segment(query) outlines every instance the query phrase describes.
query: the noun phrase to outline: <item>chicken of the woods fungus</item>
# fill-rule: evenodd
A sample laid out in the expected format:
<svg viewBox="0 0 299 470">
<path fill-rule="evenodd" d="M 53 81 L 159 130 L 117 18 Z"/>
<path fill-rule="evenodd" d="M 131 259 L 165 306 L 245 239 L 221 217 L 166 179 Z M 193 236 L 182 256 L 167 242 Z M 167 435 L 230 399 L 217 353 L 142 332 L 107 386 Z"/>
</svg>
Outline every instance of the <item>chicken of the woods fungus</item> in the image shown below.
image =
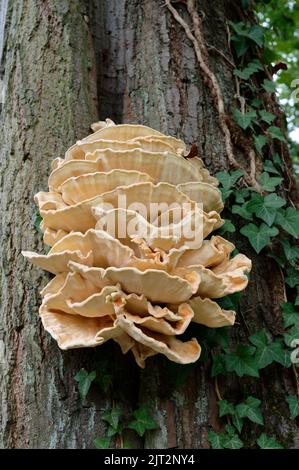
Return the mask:
<svg viewBox="0 0 299 470">
<path fill-rule="evenodd" d="M 235 245 L 220 236 L 210 234 L 223 224 L 220 214 L 223 204 L 217 181 L 204 166 L 202 160 L 188 151 L 183 141 L 141 125 L 116 125 L 109 119 L 92 125 L 93 133 L 71 147 L 66 153 L 64 159 L 58 158 L 52 162 L 52 171 L 49 178 L 49 191 L 36 193 L 35 197 L 42 219 L 41 227 L 45 244 L 51 247 L 46 255 L 27 251 L 22 254 L 35 265 L 55 275 L 41 292 L 42 300 L 39 313 L 44 327 L 58 343 L 61 349 L 92 347 L 98 346 L 111 339 L 118 343 L 123 353 L 132 352 L 138 365 L 144 368 L 146 358 L 161 353 L 170 360 L 182 364 L 195 362 L 201 354 L 201 347 L 195 338 L 183 341 L 179 338 L 193 322 L 213 328 L 234 325 L 235 311 L 221 309 L 215 299 L 243 290 L 247 284 L 252 262 L 242 254 L 231 257 Z"/>
</svg>

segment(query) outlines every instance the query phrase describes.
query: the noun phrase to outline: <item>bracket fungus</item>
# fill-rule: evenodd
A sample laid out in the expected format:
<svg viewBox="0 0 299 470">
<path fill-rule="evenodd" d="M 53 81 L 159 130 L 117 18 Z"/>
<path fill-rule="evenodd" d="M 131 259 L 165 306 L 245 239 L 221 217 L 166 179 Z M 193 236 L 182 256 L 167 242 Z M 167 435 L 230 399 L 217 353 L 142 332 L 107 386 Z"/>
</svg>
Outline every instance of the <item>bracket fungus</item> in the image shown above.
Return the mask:
<svg viewBox="0 0 299 470">
<path fill-rule="evenodd" d="M 179 336 L 189 330 L 192 322 L 215 328 L 234 325 L 235 312 L 221 309 L 215 299 L 243 290 L 247 285 L 251 262 L 246 256 L 241 254 L 231 257 L 235 245 L 217 235 L 210 235 L 223 224 L 220 214 L 223 204 L 217 181 L 208 171 L 198 156 L 189 157 L 185 142 L 142 125 L 116 125 L 108 119 L 92 125 L 94 133 L 74 145 L 67 151 L 64 159 L 58 158 L 52 162 L 52 171 L 49 178 L 49 191 L 36 193 L 35 200 L 42 217 L 41 229 L 44 233 L 44 242 L 51 247 L 46 255 L 24 250 L 23 255 L 35 265 L 52 273 L 54 277 L 41 292 L 40 318 L 45 328 L 63 349 L 99 346 L 110 339 L 118 343 L 124 355 L 131 350 L 138 365 L 144 368 L 146 358 L 160 353 L 172 361 L 183 364 L 195 362 L 200 356 L 201 348 L 196 339 L 181 340 Z"/>
</svg>

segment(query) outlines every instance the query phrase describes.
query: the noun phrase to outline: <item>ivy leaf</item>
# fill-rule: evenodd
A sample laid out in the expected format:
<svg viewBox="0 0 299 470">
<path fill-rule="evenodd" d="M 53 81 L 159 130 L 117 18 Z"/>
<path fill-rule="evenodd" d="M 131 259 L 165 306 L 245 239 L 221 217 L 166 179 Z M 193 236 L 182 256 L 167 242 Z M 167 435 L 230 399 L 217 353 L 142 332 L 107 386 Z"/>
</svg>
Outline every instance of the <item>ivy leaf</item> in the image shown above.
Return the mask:
<svg viewBox="0 0 299 470">
<path fill-rule="evenodd" d="M 222 449 L 224 448 L 222 444 L 223 440 L 223 437 L 224 433 L 217 433 L 213 431 L 209 431 L 208 435 L 208 439 L 211 445 L 212 449 Z"/>
<path fill-rule="evenodd" d="M 108 411 L 102 415 L 102 420 L 106 422 L 115 430 L 117 430 L 121 413 L 119 406 L 114 406 L 111 411 Z"/>
<path fill-rule="evenodd" d="M 256 111 L 249 111 L 244 113 L 244 114 L 240 111 L 239 110 L 235 110 L 234 115 L 234 117 L 239 126 L 244 130 L 246 130 L 252 123 L 256 122 L 257 116 L 257 115 Z"/>
<path fill-rule="evenodd" d="M 235 426 L 239 433 L 241 433 L 243 426 L 243 418 L 239 417 L 239 416 L 237 413 L 232 416 L 232 422 L 234 426 Z"/>
<path fill-rule="evenodd" d="M 133 417 L 134 415 L 135 420 L 133 420 L 128 424 L 128 428 L 135 430 L 138 434 L 138 435 L 142 437 L 148 429 L 149 430 L 153 430 L 158 428 L 158 427 L 157 423 L 153 420 L 149 413 L 149 410 L 145 407 L 140 407 L 140 408 L 133 412 Z"/>
<path fill-rule="evenodd" d="M 299 247 L 297 246 L 292 246 L 289 241 L 290 240 L 282 239 L 280 242 L 283 248 L 284 254 L 287 260 L 291 265 L 295 265 L 299 257 Z"/>
<path fill-rule="evenodd" d="M 249 196 L 250 192 L 251 191 L 247 188 L 242 188 L 234 190 L 234 194 L 236 203 L 244 203 L 246 198 Z"/>
<path fill-rule="evenodd" d="M 257 365 L 258 369 L 262 369 L 266 367 L 275 361 L 281 364 L 286 367 L 290 367 L 290 357 L 289 352 L 284 349 L 282 343 L 277 341 L 271 341 L 264 330 L 263 330 L 249 337 L 250 342 L 256 347 L 255 358 Z"/>
<path fill-rule="evenodd" d="M 267 141 L 267 138 L 263 135 L 257 135 L 259 136 L 254 136 L 254 143 L 257 150 L 260 154 Z"/>
<path fill-rule="evenodd" d="M 242 418 L 247 418 L 251 421 L 258 424 L 263 425 L 264 423 L 263 417 L 260 409 L 261 401 L 258 399 L 251 396 L 249 396 L 246 400 L 246 401 L 237 405 L 236 408 L 237 414 Z"/>
<path fill-rule="evenodd" d="M 283 163 L 281 159 L 277 153 L 275 153 L 272 158 L 272 159 L 274 163 L 275 164 L 281 168 L 283 168 Z"/>
<path fill-rule="evenodd" d="M 295 268 L 292 267 L 287 270 L 287 276 L 285 279 L 286 284 L 293 288 L 297 285 L 299 285 L 299 270 Z"/>
<path fill-rule="evenodd" d="M 280 128 L 276 126 L 272 126 L 268 128 L 268 131 L 271 136 L 272 137 L 280 141 L 285 142 L 286 142 L 286 139 Z"/>
<path fill-rule="evenodd" d="M 216 177 L 222 185 L 224 189 L 228 189 L 232 188 L 237 181 L 238 181 L 240 177 L 244 175 L 244 171 L 240 169 L 239 169 L 230 173 L 224 171 L 216 173 Z"/>
<path fill-rule="evenodd" d="M 261 250 L 270 243 L 271 237 L 275 236 L 279 233 L 277 227 L 268 227 L 266 224 L 262 223 L 259 227 L 252 223 L 251 223 L 241 228 L 240 232 L 247 237 L 250 243 L 257 253 L 260 253 Z"/>
<path fill-rule="evenodd" d="M 212 328 L 208 328 L 206 327 L 204 338 L 210 344 L 215 344 L 220 346 L 224 349 L 227 349 L 229 345 L 229 339 L 228 335 L 229 329 L 228 327 Z"/>
<path fill-rule="evenodd" d="M 235 435 L 225 437 L 223 440 L 223 447 L 226 449 L 239 449 L 243 447 L 243 443 L 237 435 L 238 434 L 233 434 Z"/>
<path fill-rule="evenodd" d="M 219 402 L 218 400 L 219 412 L 219 416 L 220 418 L 226 415 L 234 415 L 235 411 L 234 409 L 234 405 L 230 403 L 226 400 L 220 400 Z"/>
<path fill-rule="evenodd" d="M 293 236 L 293 237 L 298 238 L 299 234 L 299 212 L 294 209 L 295 208 L 289 207 L 285 210 L 279 211 L 277 214 L 276 219 L 276 223 L 281 226 L 284 230 Z"/>
<path fill-rule="evenodd" d="M 238 311 L 240 302 L 241 294 L 240 292 L 236 292 L 236 293 L 229 295 L 217 300 L 217 302 L 221 307 L 223 309 L 230 310 L 234 310 Z"/>
<path fill-rule="evenodd" d="M 237 214 L 244 219 L 251 221 L 252 219 L 252 215 L 247 209 L 247 204 L 245 204 L 241 206 L 239 205 L 233 205 L 231 209 L 231 210 L 233 214 Z"/>
<path fill-rule="evenodd" d="M 34 215 L 34 226 L 35 230 L 39 233 L 42 233 L 42 231 L 40 227 L 40 225 L 43 219 L 41 216 L 40 212 L 38 210 Z"/>
<path fill-rule="evenodd" d="M 293 304 L 289 302 L 284 302 L 281 306 L 283 313 L 284 325 L 285 329 L 291 326 L 298 325 L 299 327 L 299 312 L 296 311 Z"/>
<path fill-rule="evenodd" d="M 254 24 L 250 29 L 247 35 L 253 41 L 260 47 L 262 47 L 264 42 L 264 29 L 260 26 L 256 24 Z"/>
<path fill-rule="evenodd" d="M 221 235 L 227 232 L 232 233 L 234 233 L 236 230 L 235 226 L 230 220 L 226 219 L 224 223 L 218 230 L 218 234 Z"/>
<path fill-rule="evenodd" d="M 260 61 L 256 59 L 256 60 L 251 61 L 243 70 L 235 69 L 233 74 L 244 80 L 248 80 L 252 74 L 253 74 L 260 70 L 263 70 L 263 67 Z"/>
<path fill-rule="evenodd" d="M 268 437 L 265 433 L 262 433 L 257 440 L 257 442 L 258 446 L 262 449 L 283 449 L 283 447 L 278 443 L 276 439 L 272 437 Z"/>
<path fill-rule="evenodd" d="M 255 348 L 250 346 L 239 344 L 237 347 L 235 352 L 228 353 L 224 355 L 224 360 L 226 369 L 230 372 L 234 372 L 240 377 L 247 375 L 255 377 L 259 377 L 258 368 L 254 356 Z"/>
<path fill-rule="evenodd" d="M 211 445 L 212 449 L 239 449 L 243 447 L 243 443 L 242 442 L 237 435 L 234 430 L 231 426 L 226 426 L 227 432 L 215 433 L 217 432 L 211 431 L 208 434 L 208 439 Z"/>
<path fill-rule="evenodd" d="M 264 162 L 263 168 L 265 172 L 276 174 L 280 175 L 279 171 L 277 169 L 274 165 L 272 161 L 267 159 Z"/>
<path fill-rule="evenodd" d="M 296 396 L 289 396 L 285 398 L 289 406 L 290 414 L 292 419 L 294 419 L 298 417 L 299 415 L 299 398 Z"/>
<path fill-rule="evenodd" d="M 288 332 L 283 335 L 285 343 L 287 346 L 292 347 L 292 344 L 294 340 L 297 340 L 298 342 L 299 334 L 299 325 L 297 324 L 287 331 Z"/>
<path fill-rule="evenodd" d="M 275 194 L 271 194 L 264 197 L 259 194 L 255 194 L 247 204 L 246 208 L 247 208 L 248 212 L 253 213 L 259 218 L 263 220 L 270 226 L 273 224 L 276 217 L 276 213 L 277 213 L 276 209 L 280 208 L 286 204 L 285 200 Z"/>
<path fill-rule="evenodd" d="M 96 371 L 91 371 L 93 372 L 89 373 L 83 368 L 81 368 L 79 372 L 75 375 L 74 379 L 78 382 L 78 388 L 81 399 L 84 400 L 86 397 L 89 391 L 91 385 L 94 380 L 95 380 L 96 376 Z"/>
<path fill-rule="evenodd" d="M 276 85 L 273 81 L 266 79 L 265 79 L 262 84 L 262 86 L 266 92 L 273 93 L 276 91 Z"/>
<path fill-rule="evenodd" d="M 97 438 L 94 440 L 94 444 L 97 449 L 107 449 L 109 448 L 111 439 L 109 438 Z"/>
<path fill-rule="evenodd" d="M 283 180 L 283 178 L 281 177 L 270 177 L 269 173 L 263 172 L 260 177 L 259 181 L 261 185 L 265 191 L 271 192 L 275 191 L 276 186 L 278 186 Z"/>
<path fill-rule="evenodd" d="M 221 374 L 225 374 L 226 372 L 226 370 L 224 360 L 224 355 L 220 354 L 216 355 L 213 355 L 212 358 L 212 363 L 211 376 L 214 377 L 215 377 Z"/>
<path fill-rule="evenodd" d="M 260 109 L 259 114 L 262 120 L 268 124 L 270 124 L 275 120 L 276 116 L 272 113 L 268 112 L 265 110 L 261 110 Z"/>
<path fill-rule="evenodd" d="M 253 99 L 250 103 L 251 106 L 255 108 L 259 108 L 262 104 L 263 103 L 261 99 L 258 98 L 254 98 L 256 99 Z"/>
</svg>

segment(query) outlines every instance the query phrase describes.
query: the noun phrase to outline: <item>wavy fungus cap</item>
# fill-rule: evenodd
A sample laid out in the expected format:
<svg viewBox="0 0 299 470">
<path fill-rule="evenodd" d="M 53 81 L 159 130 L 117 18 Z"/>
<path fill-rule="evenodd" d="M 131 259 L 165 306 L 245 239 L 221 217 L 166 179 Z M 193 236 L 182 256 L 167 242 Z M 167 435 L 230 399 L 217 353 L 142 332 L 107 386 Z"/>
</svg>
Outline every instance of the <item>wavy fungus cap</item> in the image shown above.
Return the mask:
<svg viewBox="0 0 299 470">
<path fill-rule="evenodd" d="M 220 236 L 208 236 L 223 224 L 220 214 L 223 204 L 217 181 L 208 171 L 199 157 L 188 158 L 185 142 L 142 125 L 116 125 L 108 119 L 92 125 L 94 133 L 74 145 L 67 151 L 64 159 L 59 158 L 53 161 L 49 182 L 49 191 L 36 194 L 35 199 L 43 220 L 41 226 L 44 233 L 44 242 L 51 247 L 47 255 L 26 251 L 22 254 L 35 265 L 56 276 L 43 288 L 40 316 L 45 328 L 63 349 L 99 346 L 109 340 L 114 340 L 125 354 L 131 350 L 138 365 L 144 368 L 146 358 L 160 353 L 172 361 L 183 364 L 195 362 L 200 357 L 201 349 L 195 338 L 183 341 L 179 337 L 190 330 L 191 321 L 212 328 L 234 325 L 235 312 L 224 310 L 213 300 L 244 289 L 248 282 L 247 274 L 251 268 L 251 261 L 241 253 L 231 259 L 234 245 Z"/>
</svg>

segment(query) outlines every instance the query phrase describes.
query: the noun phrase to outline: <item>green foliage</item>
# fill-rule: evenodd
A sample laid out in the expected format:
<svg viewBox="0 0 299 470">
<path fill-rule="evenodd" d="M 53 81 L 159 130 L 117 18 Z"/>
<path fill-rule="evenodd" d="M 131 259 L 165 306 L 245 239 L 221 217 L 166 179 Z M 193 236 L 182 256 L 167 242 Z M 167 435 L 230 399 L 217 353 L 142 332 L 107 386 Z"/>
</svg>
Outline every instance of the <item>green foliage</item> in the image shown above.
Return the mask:
<svg viewBox="0 0 299 470">
<path fill-rule="evenodd" d="M 272 341 L 263 329 L 257 333 L 249 337 L 250 342 L 256 347 L 255 359 L 258 369 L 262 369 L 275 362 L 279 363 L 285 367 L 289 367 L 291 364 L 289 351 L 284 348 L 282 342 L 277 340 L 276 341 Z"/>
<path fill-rule="evenodd" d="M 234 117 L 239 126 L 244 130 L 245 130 L 249 127 L 256 122 L 257 116 L 257 115 L 256 111 L 250 111 L 243 113 L 237 109 L 234 113 Z"/>
<path fill-rule="evenodd" d="M 42 233 L 41 228 L 40 230 L 40 225 L 43 219 L 42 218 L 39 211 L 36 211 L 34 215 L 34 218 L 33 223 L 34 227 L 37 232 Z"/>
<path fill-rule="evenodd" d="M 97 449 L 109 449 L 111 439 L 107 437 L 105 438 L 98 438 L 94 439 L 94 444 Z"/>
<path fill-rule="evenodd" d="M 236 346 L 236 351 L 227 353 L 224 356 L 224 361 L 225 367 L 228 372 L 234 372 L 240 377 L 246 375 L 254 377 L 259 377 L 258 368 L 255 358 L 254 354 L 256 349 L 247 345 L 240 344 Z"/>
<path fill-rule="evenodd" d="M 128 425 L 128 428 L 135 430 L 139 436 L 143 436 L 147 430 L 154 430 L 158 428 L 157 424 L 152 418 L 147 407 L 144 406 L 137 409 L 137 410 L 133 412 L 133 415 L 135 419 L 131 421 Z"/>
<path fill-rule="evenodd" d="M 108 411 L 102 415 L 102 420 L 108 423 L 109 425 L 107 432 L 107 437 L 111 437 L 117 434 L 120 434 L 122 430 L 122 426 L 119 424 L 119 420 L 121 415 L 121 412 L 119 406 L 114 406 L 111 411 Z"/>
<path fill-rule="evenodd" d="M 262 86 L 265 91 L 269 93 L 274 93 L 276 90 L 276 86 L 274 82 L 270 80 L 266 79 L 263 80 Z"/>
<path fill-rule="evenodd" d="M 271 126 L 268 128 L 268 132 L 272 138 L 276 139 L 282 142 L 286 142 L 286 139 L 283 133 L 279 127 L 275 126 Z"/>
<path fill-rule="evenodd" d="M 264 423 L 263 417 L 260 409 L 261 401 L 258 399 L 251 396 L 249 396 L 245 401 L 244 403 L 241 403 L 236 406 L 236 411 L 239 417 L 242 418 L 247 418 L 251 421 L 257 424 L 263 425 Z"/>
<path fill-rule="evenodd" d="M 298 238 L 299 234 L 299 212 L 294 209 L 295 208 L 289 207 L 287 209 L 279 211 L 277 214 L 276 219 L 276 223 L 280 226 L 287 232 L 291 235 L 296 238 Z"/>
<path fill-rule="evenodd" d="M 231 36 L 231 41 L 233 42 L 237 57 L 240 57 L 246 53 L 250 47 L 258 46 L 261 47 L 264 42 L 264 32 L 262 27 L 256 24 L 252 25 L 241 22 L 236 23 L 232 22 L 229 22 L 230 25 L 235 34 Z"/>
<path fill-rule="evenodd" d="M 263 223 L 259 226 L 252 223 L 244 226 L 240 231 L 245 237 L 247 237 L 250 243 L 257 253 L 260 253 L 262 249 L 266 247 L 270 242 L 271 238 L 278 234 L 278 230 L 274 227 L 270 227 Z"/>
<path fill-rule="evenodd" d="M 259 179 L 259 183 L 260 183 L 264 191 L 271 192 L 275 191 L 276 187 L 283 181 L 283 178 L 281 177 L 271 177 L 267 172 L 263 172 L 260 177 Z"/>
<path fill-rule="evenodd" d="M 234 427 L 227 425 L 225 428 L 226 432 L 217 433 L 211 430 L 208 434 L 208 439 L 211 445 L 212 449 L 239 449 L 243 447 L 243 443 L 240 439 L 236 433 Z"/>
<path fill-rule="evenodd" d="M 246 210 L 250 213 L 254 213 L 257 217 L 261 219 L 265 222 L 270 226 L 274 223 L 277 213 L 277 209 L 282 207 L 287 203 L 284 199 L 280 197 L 275 194 L 271 194 L 264 197 L 258 193 L 253 195 L 251 199 L 246 206 Z"/>
<path fill-rule="evenodd" d="M 283 446 L 280 445 L 274 437 L 270 437 L 268 436 L 264 433 L 262 433 L 257 440 L 257 442 L 258 446 L 262 449 L 283 449 Z"/>
<path fill-rule="evenodd" d="M 261 63 L 258 59 L 253 59 L 255 60 L 250 61 L 246 67 L 242 70 L 236 69 L 234 71 L 234 75 L 244 80 L 248 80 L 253 74 L 261 70 L 263 70 L 263 67 Z"/>
<path fill-rule="evenodd" d="M 228 232 L 229 233 L 233 233 L 236 231 L 236 227 L 235 226 L 230 220 L 226 219 L 224 222 L 224 223 L 218 230 L 218 235 L 223 235 L 223 234 Z"/>
<path fill-rule="evenodd" d="M 289 396 L 285 398 L 289 406 L 290 416 L 291 414 L 292 419 L 294 419 L 298 417 L 299 415 L 299 398 L 296 396 Z"/>
<path fill-rule="evenodd" d="M 259 109 L 259 114 L 262 121 L 267 122 L 265 123 L 270 124 L 275 120 L 276 116 L 272 113 L 265 111 L 267 110 L 262 109 L 260 111 Z"/>
<path fill-rule="evenodd" d="M 96 372 L 94 370 L 90 373 L 89 373 L 83 368 L 75 375 L 75 379 L 78 383 L 78 388 L 81 399 L 84 400 L 86 397 L 89 391 L 91 385 L 94 380 L 95 380 L 96 376 Z"/>
</svg>

